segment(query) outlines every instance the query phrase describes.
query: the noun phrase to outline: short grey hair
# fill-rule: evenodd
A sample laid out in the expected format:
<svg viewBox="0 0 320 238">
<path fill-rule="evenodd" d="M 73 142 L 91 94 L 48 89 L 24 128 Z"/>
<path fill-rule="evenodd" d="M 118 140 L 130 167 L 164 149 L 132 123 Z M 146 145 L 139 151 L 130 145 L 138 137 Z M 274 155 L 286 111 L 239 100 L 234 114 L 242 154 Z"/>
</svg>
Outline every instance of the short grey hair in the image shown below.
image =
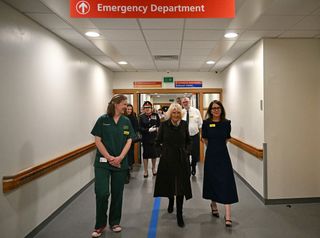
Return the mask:
<svg viewBox="0 0 320 238">
<path fill-rule="evenodd" d="M 180 104 L 176 103 L 172 103 L 169 107 L 166 113 L 166 118 L 169 119 L 171 118 L 171 113 L 172 115 L 173 110 L 175 110 L 175 109 L 181 113 L 181 120 L 184 115 L 184 111 L 182 110 L 182 106 Z"/>
</svg>

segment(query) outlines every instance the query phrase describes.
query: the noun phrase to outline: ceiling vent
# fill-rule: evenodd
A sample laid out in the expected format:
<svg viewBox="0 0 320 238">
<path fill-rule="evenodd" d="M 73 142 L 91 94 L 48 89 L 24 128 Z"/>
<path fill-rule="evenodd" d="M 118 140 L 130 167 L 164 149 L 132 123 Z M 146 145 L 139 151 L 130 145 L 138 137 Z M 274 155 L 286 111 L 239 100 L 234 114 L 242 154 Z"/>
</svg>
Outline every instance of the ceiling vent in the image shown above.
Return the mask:
<svg viewBox="0 0 320 238">
<path fill-rule="evenodd" d="M 155 55 L 154 58 L 155 60 L 160 61 L 174 61 L 178 60 L 179 56 L 178 58 L 178 55 Z"/>
</svg>

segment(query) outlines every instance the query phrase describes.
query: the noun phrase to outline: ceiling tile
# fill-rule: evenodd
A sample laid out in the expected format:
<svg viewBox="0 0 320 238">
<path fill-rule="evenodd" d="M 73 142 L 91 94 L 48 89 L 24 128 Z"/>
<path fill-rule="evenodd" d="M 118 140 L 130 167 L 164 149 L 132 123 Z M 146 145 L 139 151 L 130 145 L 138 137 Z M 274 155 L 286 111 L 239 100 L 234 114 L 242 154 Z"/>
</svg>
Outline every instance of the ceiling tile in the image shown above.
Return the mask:
<svg viewBox="0 0 320 238">
<path fill-rule="evenodd" d="M 178 70 L 178 61 L 155 61 L 156 64 L 158 69 L 161 70 Z"/>
<path fill-rule="evenodd" d="M 211 51 L 212 50 L 206 49 L 183 49 L 182 54 L 182 55 L 187 56 L 208 56 Z"/>
<path fill-rule="evenodd" d="M 142 29 L 183 29 L 184 19 L 139 19 Z"/>
<path fill-rule="evenodd" d="M 120 54 L 124 56 L 138 56 L 142 55 L 145 56 L 150 55 L 150 54 L 147 48 L 146 49 L 130 48 L 119 48 L 117 49 Z"/>
<path fill-rule="evenodd" d="M 185 30 L 184 36 L 184 40 L 205 40 L 219 40 L 223 37 L 224 33 L 224 31 L 216 30 Z"/>
<path fill-rule="evenodd" d="M 180 49 L 181 45 L 181 41 L 147 41 L 148 45 L 151 50 L 158 49 Z"/>
<path fill-rule="evenodd" d="M 292 30 L 320 30 L 320 15 L 316 15 L 314 16 L 308 16 L 306 17 L 301 21 L 293 27 L 292 26 Z"/>
<path fill-rule="evenodd" d="M 145 36 L 148 41 L 155 40 L 155 41 L 158 40 L 173 41 L 181 41 L 182 39 L 182 30 L 143 30 L 143 32 Z"/>
<path fill-rule="evenodd" d="M 189 56 L 182 54 L 180 58 L 180 61 L 199 61 L 203 62 L 207 60 L 206 59 L 209 57 L 205 56 L 198 56 L 200 55 L 196 56 Z"/>
<path fill-rule="evenodd" d="M 202 66 L 203 62 L 195 61 L 181 61 L 180 64 L 180 68 L 194 68 L 192 69 L 196 68 L 198 69 Z"/>
<path fill-rule="evenodd" d="M 216 46 L 217 42 L 218 41 L 185 41 L 187 40 L 183 41 L 183 49 L 212 49 Z"/>
<path fill-rule="evenodd" d="M 139 26 L 136 19 L 120 19 L 102 18 L 92 18 L 91 21 L 97 28 L 102 29 L 117 29 L 121 30 L 128 29 L 139 29 Z"/>
<path fill-rule="evenodd" d="M 108 40 L 114 41 L 117 40 L 122 40 L 126 41 L 131 40 L 139 41 L 140 40 L 144 40 L 140 30 L 101 30 L 100 32 L 102 36 L 103 37 Z"/>
<path fill-rule="evenodd" d="M 273 1 L 272 5 L 264 12 L 264 15 L 293 15 L 307 15 L 311 13 L 320 6 L 320 4 L 319 0 L 275 0 L 277 1 Z"/>
<path fill-rule="evenodd" d="M 152 56 L 153 55 L 179 55 L 180 53 L 180 49 L 151 49 Z"/>
<path fill-rule="evenodd" d="M 108 41 L 117 51 L 118 52 L 123 55 L 144 55 L 149 55 L 149 51 L 144 41 Z"/>
<path fill-rule="evenodd" d="M 283 33 L 278 37 L 282 38 L 311 38 L 316 37 L 319 33 L 320 35 L 320 30 L 318 31 L 287 31 Z"/>
<path fill-rule="evenodd" d="M 285 30 L 289 29 L 300 21 L 303 17 L 304 16 L 261 16 L 250 28 L 250 30 Z"/>
<path fill-rule="evenodd" d="M 279 36 L 283 31 L 256 31 L 248 30 L 250 31 L 246 31 L 240 35 L 239 40 L 258 40 L 262 38 L 270 38 Z"/>
<path fill-rule="evenodd" d="M 186 19 L 185 29 L 218 29 L 222 30 L 226 29 L 232 20 L 233 19 L 218 18 L 210 19 L 206 18 L 198 19 L 193 19 L 189 18 L 191 19 Z"/>
<path fill-rule="evenodd" d="M 125 41 L 107 41 L 111 44 L 116 48 L 134 48 L 143 49 L 147 49 L 147 47 L 145 41 L 127 41 L 123 40 Z"/>
</svg>

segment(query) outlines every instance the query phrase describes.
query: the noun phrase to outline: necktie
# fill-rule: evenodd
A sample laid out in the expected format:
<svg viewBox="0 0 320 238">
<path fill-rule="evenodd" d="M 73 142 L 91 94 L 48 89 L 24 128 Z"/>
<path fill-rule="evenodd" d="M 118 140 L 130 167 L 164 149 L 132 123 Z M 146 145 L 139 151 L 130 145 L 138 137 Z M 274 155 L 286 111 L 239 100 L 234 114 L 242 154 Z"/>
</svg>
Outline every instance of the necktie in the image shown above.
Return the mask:
<svg viewBox="0 0 320 238">
<path fill-rule="evenodd" d="M 189 110 L 187 110 L 187 113 L 186 120 L 189 125 Z"/>
</svg>

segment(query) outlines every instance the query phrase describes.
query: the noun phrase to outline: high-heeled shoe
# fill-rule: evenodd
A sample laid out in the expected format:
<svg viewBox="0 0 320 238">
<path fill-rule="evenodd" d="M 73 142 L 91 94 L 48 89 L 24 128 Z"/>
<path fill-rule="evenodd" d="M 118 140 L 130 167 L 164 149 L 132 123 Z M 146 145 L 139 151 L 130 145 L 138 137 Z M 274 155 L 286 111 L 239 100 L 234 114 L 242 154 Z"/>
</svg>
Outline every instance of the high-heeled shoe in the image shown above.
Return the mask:
<svg viewBox="0 0 320 238">
<path fill-rule="evenodd" d="M 156 170 L 152 170 L 153 176 L 156 176 L 157 174 Z"/>
<path fill-rule="evenodd" d="M 230 219 L 226 219 L 226 217 L 224 217 L 225 222 L 225 226 L 228 227 L 232 227 L 232 220 Z"/>
<path fill-rule="evenodd" d="M 218 218 L 219 218 L 219 213 L 218 209 L 213 207 L 212 203 L 210 204 L 212 216 L 214 216 Z"/>
<path fill-rule="evenodd" d="M 144 173 L 144 178 L 147 178 L 148 177 L 148 173 L 146 173 L 145 175 Z"/>
</svg>

